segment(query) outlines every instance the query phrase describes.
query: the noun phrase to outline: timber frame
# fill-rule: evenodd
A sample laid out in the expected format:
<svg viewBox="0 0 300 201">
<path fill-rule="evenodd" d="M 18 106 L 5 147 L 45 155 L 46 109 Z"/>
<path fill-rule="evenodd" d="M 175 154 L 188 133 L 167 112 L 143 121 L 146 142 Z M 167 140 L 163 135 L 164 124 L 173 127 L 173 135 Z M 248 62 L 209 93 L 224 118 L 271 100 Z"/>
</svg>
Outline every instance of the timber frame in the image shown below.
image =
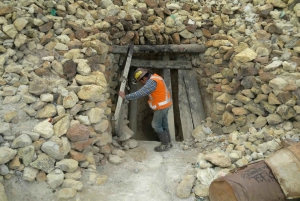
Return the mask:
<svg viewBox="0 0 300 201">
<path fill-rule="evenodd" d="M 110 46 L 109 53 L 116 54 L 120 54 L 119 66 L 122 68 L 123 73 L 122 82 L 120 90 L 124 90 L 124 79 L 127 79 L 130 66 L 131 67 L 138 67 L 159 69 L 163 70 L 163 76 L 167 86 L 172 94 L 171 74 L 171 70 L 178 70 L 178 80 L 176 80 L 178 84 L 178 105 L 181 125 L 180 129 L 182 132 L 183 141 L 191 138 L 193 129 L 200 125 L 202 120 L 205 120 L 205 115 L 202 103 L 201 96 L 198 86 L 196 74 L 192 73 L 192 62 L 189 60 L 170 60 L 170 55 L 187 54 L 197 54 L 204 53 L 206 49 L 205 45 L 191 44 L 184 44 L 180 45 L 148 45 L 126 46 Z M 137 101 L 131 101 L 130 108 L 129 126 L 136 134 L 137 130 L 136 118 L 137 116 Z M 172 107 L 169 111 L 168 119 L 169 121 L 169 127 L 172 141 L 175 141 L 175 131 L 174 112 Z M 117 109 L 113 120 L 121 119 L 120 114 L 122 114 L 121 108 L 122 101 L 118 100 Z M 148 55 L 158 55 L 162 56 L 162 59 L 149 60 Z M 120 129 L 120 122 L 118 122 L 117 129 L 118 130 L 117 135 L 119 136 L 123 133 Z M 146 59 L 136 59 L 134 56 L 141 58 L 148 58 Z"/>
</svg>

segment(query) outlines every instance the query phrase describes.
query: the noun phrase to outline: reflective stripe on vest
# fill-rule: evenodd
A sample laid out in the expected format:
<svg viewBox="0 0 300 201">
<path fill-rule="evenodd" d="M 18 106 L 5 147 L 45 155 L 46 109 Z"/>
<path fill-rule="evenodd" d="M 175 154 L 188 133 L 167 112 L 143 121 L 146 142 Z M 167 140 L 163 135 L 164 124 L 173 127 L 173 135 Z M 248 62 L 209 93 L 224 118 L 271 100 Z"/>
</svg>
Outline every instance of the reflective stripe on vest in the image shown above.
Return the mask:
<svg viewBox="0 0 300 201">
<path fill-rule="evenodd" d="M 156 110 L 163 109 L 168 107 L 172 105 L 172 101 L 171 98 L 170 93 L 168 90 L 164 81 L 161 77 L 156 74 L 154 74 L 149 78 L 155 81 L 156 81 L 157 85 L 156 89 L 149 95 L 149 99 L 148 102 L 151 109 Z"/>
</svg>

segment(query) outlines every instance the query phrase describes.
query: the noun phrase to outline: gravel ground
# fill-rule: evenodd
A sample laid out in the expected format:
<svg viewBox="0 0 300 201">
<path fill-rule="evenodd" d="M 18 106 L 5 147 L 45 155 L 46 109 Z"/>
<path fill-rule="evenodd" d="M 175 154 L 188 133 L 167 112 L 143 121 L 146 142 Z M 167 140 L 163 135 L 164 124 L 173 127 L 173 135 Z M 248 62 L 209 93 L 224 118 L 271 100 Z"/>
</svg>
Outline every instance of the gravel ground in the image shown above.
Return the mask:
<svg viewBox="0 0 300 201">
<path fill-rule="evenodd" d="M 98 166 L 97 170 L 99 174 L 106 174 L 109 180 L 104 184 L 100 186 L 94 186 L 90 185 L 86 174 L 84 172 L 80 181 L 84 182 L 84 187 L 83 191 L 77 193 L 76 197 L 71 200 L 76 201 L 127 201 L 140 201 L 144 200 L 149 201 L 191 201 L 195 199 L 193 196 L 187 199 L 181 199 L 176 196 L 176 189 L 177 185 L 186 174 L 195 174 L 192 165 L 196 160 L 198 153 L 196 149 L 185 151 L 181 150 L 177 144 L 168 152 L 157 153 L 152 149 L 160 143 L 151 141 L 139 141 L 139 145 L 137 148 L 127 151 L 123 163 L 117 166 L 109 164 L 102 166 Z M 56 200 L 56 192 L 49 188 L 46 182 L 27 182 L 22 180 L 21 177 L 14 176 L 12 179 L 3 181 L 8 199 L 8 201 L 36 201 L 40 200 L 47 201 L 52 201 Z"/>
</svg>

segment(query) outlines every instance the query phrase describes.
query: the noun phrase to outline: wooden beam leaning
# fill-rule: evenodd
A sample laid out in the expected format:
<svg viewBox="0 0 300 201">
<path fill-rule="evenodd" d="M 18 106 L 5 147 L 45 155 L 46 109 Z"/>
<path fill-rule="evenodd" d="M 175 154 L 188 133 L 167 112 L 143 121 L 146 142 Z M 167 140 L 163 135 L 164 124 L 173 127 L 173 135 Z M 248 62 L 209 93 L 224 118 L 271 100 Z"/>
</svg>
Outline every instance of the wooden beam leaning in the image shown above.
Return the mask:
<svg viewBox="0 0 300 201">
<path fill-rule="evenodd" d="M 207 47 L 203 44 L 202 45 L 196 44 L 183 44 L 179 45 L 135 45 L 134 48 L 133 53 L 202 53 L 206 51 Z M 128 46 L 120 46 L 114 45 L 109 47 L 109 53 L 118 54 L 124 54 L 127 52 Z"/>
<path fill-rule="evenodd" d="M 123 115 L 121 109 L 122 111 L 122 108 L 123 98 L 119 96 L 118 99 L 116 108 L 115 113 L 112 119 L 115 125 L 112 126 L 115 128 L 114 131 L 119 137 L 122 133 L 121 130 L 121 126 L 123 126 L 120 117 Z M 131 62 L 132 54 L 133 50 L 133 46 L 129 46 L 127 53 L 127 57 L 124 69 L 121 83 L 120 90 L 124 92 L 126 84 L 129 71 Z"/>
<path fill-rule="evenodd" d="M 132 67 L 138 67 L 149 68 L 168 69 L 192 69 L 192 65 L 191 61 L 174 60 L 170 61 L 171 60 L 166 61 L 158 60 L 138 60 L 132 59 L 131 64 Z M 120 63 L 119 64 L 123 63 L 122 59 L 120 59 Z"/>
</svg>

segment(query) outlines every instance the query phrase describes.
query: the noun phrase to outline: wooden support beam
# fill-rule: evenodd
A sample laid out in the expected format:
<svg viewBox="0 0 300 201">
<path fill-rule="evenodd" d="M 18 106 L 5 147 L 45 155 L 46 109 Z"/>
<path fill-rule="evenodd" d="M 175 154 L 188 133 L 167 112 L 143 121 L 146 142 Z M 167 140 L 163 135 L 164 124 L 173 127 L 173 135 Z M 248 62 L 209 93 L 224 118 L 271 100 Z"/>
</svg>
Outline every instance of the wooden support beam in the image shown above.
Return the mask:
<svg viewBox="0 0 300 201">
<path fill-rule="evenodd" d="M 205 120 L 205 114 L 200 93 L 198 85 L 196 73 L 191 70 L 178 70 L 179 98 L 179 103 L 180 117 L 182 129 L 183 136 L 184 140 L 190 139 L 192 136 L 192 131 L 199 125 L 200 125 L 202 120 Z"/>
<path fill-rule="evenodd" d="M 169 131 L 172 143 L 176 141 L 175 136 L 175 131 L 174 114 L 173 107 L 174 106 L 170 107 L 168 114 L 168 121 Z M 163 71 L 163 75 L 165 83 L 167 87 L 171 94 L 171 98 L 172 96 L 172 91 L 171 78 L 171 74 L 170 69 L 164 69 Z M 169 58 L 168 55 L 164 55 L 164 61 L 168 61 Z"/>
<path fill-rule="evenodd" d="M 201 53 L 205 52 L 207 48 L 206 47 L 203 43 L 202 45 L 196 44 L 183 44 L 179 45 L 135 45 L 134 48 L 133 53 L 192 53 Z M 127 52 L 128 46 L 122 46 L 112 45 L 114 46 L 110 46 L 109 51 L 110 53 L 117 54 L 124 54 Z"/>
<path fill-rule="evenodd" d="M 186 87 L 187 85 L 186 92 L 187 90 L 188 99 L 191 111 L 191 114 L 193 122 L 193 126 L 194 130 L 198 125 L 200 125 L 202 120 L 205 120 L 205 114 L 199 89 L 198 83 L 197 80 L 197 74 L 195 71 L 191 70 L 187 70 L 184 75 L 184 82 Z"/>
<path fill-rule="evenodd" d="M 136 60 L 132 59 L 131 64 L 132 67 L 138 67 L 149 68 L 168 69 L 190 69 L 192 68 L 192 64 L 191 61 L 173 60 L 169 61 L 153 60 Z M 122 61 L 124 60 L 120 59 L 120 64 L 124 62 Z"/>
<path fill-rule="evenodd" d="M 119 137 L 122 133 L 122 126 L 123 128 L 122 121 L 123 120 L 122 118 L 124 114 L 123 115 L 122 110 L 125 108 L 122 108 L 123 98 L 119 96 L 118 99 L 116 108 L 115 113 L 112 119 L 115 125 L 113 125 L 114 131 Z M 124 92 L 128 75 L 128 74 L 130 67 L 132 55 L 133 50 L 133 46 L 129 46 L 127 53 L 127 57 L 124 69 L 121 83 L 120 90 Z"/>
<path fill-rule="evenodd" d="M 191 110 L 190 105 L 188 100 L 188 96 L 186 88 L 187 88 L 185 84 L 184 79 L 185 70 L 178 70 L 178 90 L 179 96 L 178 94 L 179 100 L 179 108 L 181 124 L 183 137 L 184 140 L 188 140 L 188 139 L 192 138 L 193 125 L 192 121 L 193 122 L 191 114 Z"/>
</svg>

